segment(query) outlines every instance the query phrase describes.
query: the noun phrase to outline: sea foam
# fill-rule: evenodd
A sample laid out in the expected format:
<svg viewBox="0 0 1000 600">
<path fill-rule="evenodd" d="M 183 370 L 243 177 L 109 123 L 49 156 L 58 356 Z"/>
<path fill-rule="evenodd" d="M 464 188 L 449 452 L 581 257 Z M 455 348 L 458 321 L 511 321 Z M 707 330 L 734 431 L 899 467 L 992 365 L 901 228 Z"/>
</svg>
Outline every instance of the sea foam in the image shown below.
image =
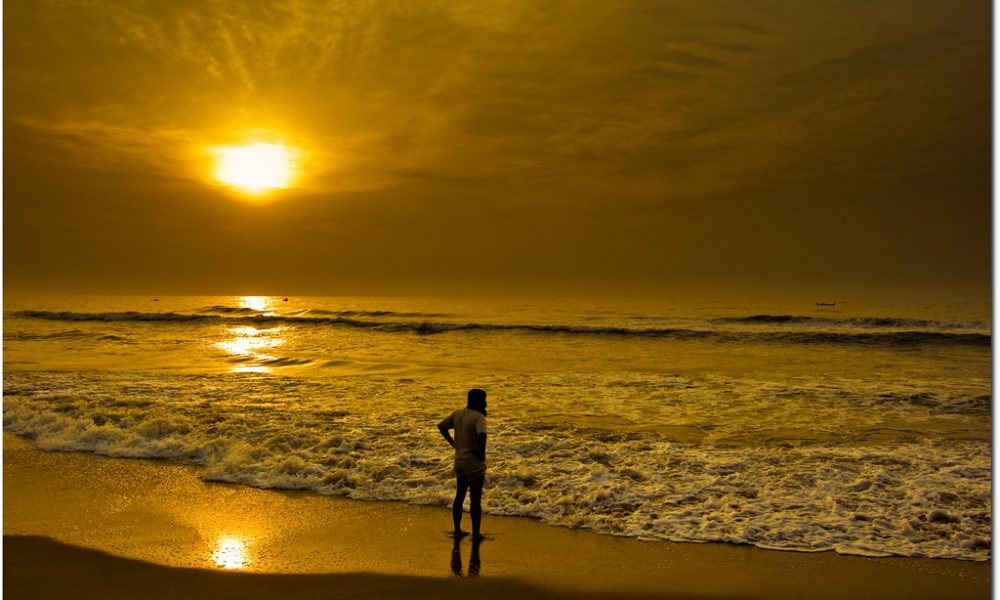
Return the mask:
<svg viewBox="0 0 1000 600">
<path fill-rule="evenodd" d="M 658 388 L 685 390 L 685 396 L 663 396 L 661 400 L 676 415 L 686 414 L 691 429 L 587 426 L 585 419 L 561 419 L 564 408 L 555 392 L 542 416 L 532 416 L 537 404 L 510 402 L 489 419 L 491 440 L 485 510 L 489 514 L 529 516 L 550 524 L 650 540 L 725 542 L 799 551 L 828 550 L 870 556 L 898 555 L 983 560 L 990 558 L 990 455 L 988 442 L 960 437 L 935 441 L 902 436 L 889 445 L 875 439 L 853 441 L 822 432 L 852 418 L 819 399 L 807 417 L 830 422 L 809 437 L 762 429 L 757 442 L 740 441 L 740 432 L 711 426 L 711 412 L 761 410 L 770 403 L 729 407 L 709 399 L 726 383 L 661 378 Z M 15 374 L 5 382 L 4 429 L 31 438 L 41 449 L 95 452 L 111 456 L 181 460 L 202 466 L 202 478 L 266 488 L 300 489 L 362 500 L 385 500 L 446 506 L 451 499 L 451 457 L 433 425 L 453 407 L 439 401 L 448 393 L 370 377 L 344 377 L 338 386 L 281 378 L 230 378 L 183 376 L 153 384 L 137 375 L 101 382 L 81 374 Z M 921 403 L 906 400 L 919 395 L 899 392 L 894 402 L 868 400 L 887 414 L 934 415 L 969 409 L 957 398 L 926 395 Z M 614 387 L 614 379 L 593 377 L 579 386 L 619 395 L 630 387 Z M 655 414 L 630 414 L 627 401 L 611 411 L 635 423 L 657 419 Z M 609 403 L 603 397 L 573 401 L 583 416 Z M 712 388 L 711 394 L 696 396 L 699 386 Z M 972 403 L 980 414 L 989 402 Z M 542 380 L 527 382 L 534 388 L 548 385 Z M 506 385 L 495 381 L 491 389 L 504 390 Z M 791 413 L 781 420 L 795 426 Z M 774 390 L 757 390 L 773 398 Z"/>
</svg>

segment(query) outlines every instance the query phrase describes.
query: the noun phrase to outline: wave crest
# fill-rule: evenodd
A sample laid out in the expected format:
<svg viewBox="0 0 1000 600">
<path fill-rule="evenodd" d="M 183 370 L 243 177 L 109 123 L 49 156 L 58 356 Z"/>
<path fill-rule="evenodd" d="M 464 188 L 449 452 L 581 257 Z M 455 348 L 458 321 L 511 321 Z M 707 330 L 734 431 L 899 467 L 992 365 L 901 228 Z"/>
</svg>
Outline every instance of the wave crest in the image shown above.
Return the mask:
<svg viewBox="0 0 1000 600">
<path fill-rule="evenodd" d="M 991 335 L 977 332 L 954 332 L 934 330 L 868 331 L 820 331 L 806 330 L 774 331 L 731 331 L 677 327 L 665 328 L 639 328 L 561 324 L 519 324 L 431 321 L 374 321 L 339 316 L 319 317 L 262 314 L 244 315 L 218 315 L 202 314 L 126 312 L 81 313 L 25 310 L 12 313 L 14 317 L 31 318 L 61 321 L 86 321 L 109 322 L 125 321 L 175 323 L 220 322 L 250 324 L 291 324 L 309 326 L 335 326 L 368 329 L 384 332 L 428 335 L 458 332 L 515 332 L 533 334 L 555 334 L 624 337 L 659 338 L 678 340 L 695 340 L 813 344 L 856 344 L 902 346 L 937 344 L 988 346 L 991 342 Z M 743 319 L 785 319 L 783 316 L 759 315 Z M 788 319 L 810 318 L 789 316 Z"/>
<path fill-rule="evenodd" d="M 876 328 L 903 328 L 966 329 L 982 327 L 981 323 L 953 322 L 897 317 L 854 317 L 836 318 L 793 315 L 782 315 L 759 314 L 741 317 L 723 317 L 712 319 L 713 323 L 754 324 L 770 325 L 785 324 L 795 324 L 825 326 Z"/>
</svg>

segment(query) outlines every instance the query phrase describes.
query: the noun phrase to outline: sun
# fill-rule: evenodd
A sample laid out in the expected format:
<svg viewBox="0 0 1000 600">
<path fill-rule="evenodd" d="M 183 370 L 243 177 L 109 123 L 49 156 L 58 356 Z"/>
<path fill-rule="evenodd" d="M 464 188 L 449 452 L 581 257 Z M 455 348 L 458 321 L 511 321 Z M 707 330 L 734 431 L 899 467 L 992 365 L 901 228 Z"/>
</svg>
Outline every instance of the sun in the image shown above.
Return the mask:
<svg viewBox="0 0 1000 600">
<path fill-rule="evenodd" d="M 292 178 L 293 164 L 291 152 L 282 144 L 268 143 L 252 143 L 246 145 L 214 148 L 217 159 L 215 176 L 221 182 L 249 193 L 257 194 L 288 187 Z"/>
</svg>

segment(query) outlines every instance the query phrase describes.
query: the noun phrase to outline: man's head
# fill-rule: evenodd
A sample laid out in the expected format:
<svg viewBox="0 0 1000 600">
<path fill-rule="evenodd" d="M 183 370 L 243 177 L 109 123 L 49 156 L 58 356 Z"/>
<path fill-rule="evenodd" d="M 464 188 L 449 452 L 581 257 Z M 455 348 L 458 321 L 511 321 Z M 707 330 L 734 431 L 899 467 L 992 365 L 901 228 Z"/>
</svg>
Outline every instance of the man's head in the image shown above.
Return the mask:
<svg viewBox="0 0 1000 600">
<path fill-rule="evenodd" d="M 486 415 L 486 409 L 487 405 L 486 398 L 487 394 L 484 390 L 477 388 L 469 389 L 467 396 L 467 407 Z"/>
</svg>

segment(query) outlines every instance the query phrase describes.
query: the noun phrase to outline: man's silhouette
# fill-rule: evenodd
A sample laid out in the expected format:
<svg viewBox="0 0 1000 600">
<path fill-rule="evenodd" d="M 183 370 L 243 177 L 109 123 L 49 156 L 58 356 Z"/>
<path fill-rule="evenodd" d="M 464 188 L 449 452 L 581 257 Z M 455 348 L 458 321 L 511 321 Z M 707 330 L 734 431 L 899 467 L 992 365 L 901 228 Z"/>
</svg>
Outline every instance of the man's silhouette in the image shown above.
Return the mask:
<svg viewBox="0 0 1000 600">
<path fill-rule="evenodd" d="M 464 502 L 467 491 L 471 490 L 471 508 L 472 532 L 474 540 L 481 539 L 480 529 L 481 517 L 481 500 L 486 468 L 486 444 L 487 438 L 486 415 L 486 391 L 479 389 L 471 389 L 467 395 L 467 408 L 457 410 L 439 423 L 438 428 L 443 436 L 455 449 L 456 494 L 453 507 L 454 536 L 459 537 L 464 535 L 460 527 Z M 455 430 L 454 438 L 449 434 L 449 430 Z"/>
</svg>

